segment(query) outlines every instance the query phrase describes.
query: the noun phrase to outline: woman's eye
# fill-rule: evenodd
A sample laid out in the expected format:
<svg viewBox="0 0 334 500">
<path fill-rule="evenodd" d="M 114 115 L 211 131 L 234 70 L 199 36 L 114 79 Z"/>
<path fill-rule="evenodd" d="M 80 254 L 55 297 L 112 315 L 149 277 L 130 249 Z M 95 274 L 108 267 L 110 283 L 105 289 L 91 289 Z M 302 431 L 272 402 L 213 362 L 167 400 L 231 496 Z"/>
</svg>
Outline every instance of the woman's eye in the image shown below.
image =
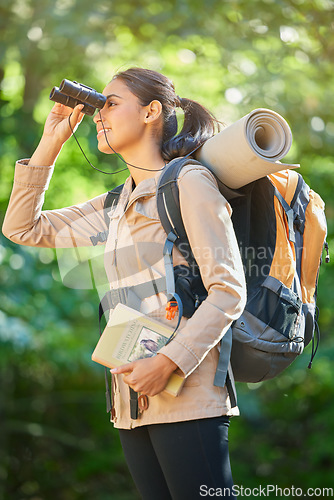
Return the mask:
<svg viewBox="0 0 334 500">
<path fill-rule="evenodd" d="M 113 106 L 117 104 L 111 101 L 108 102 L 108 107 L 112 107 Z"/>
</svg>

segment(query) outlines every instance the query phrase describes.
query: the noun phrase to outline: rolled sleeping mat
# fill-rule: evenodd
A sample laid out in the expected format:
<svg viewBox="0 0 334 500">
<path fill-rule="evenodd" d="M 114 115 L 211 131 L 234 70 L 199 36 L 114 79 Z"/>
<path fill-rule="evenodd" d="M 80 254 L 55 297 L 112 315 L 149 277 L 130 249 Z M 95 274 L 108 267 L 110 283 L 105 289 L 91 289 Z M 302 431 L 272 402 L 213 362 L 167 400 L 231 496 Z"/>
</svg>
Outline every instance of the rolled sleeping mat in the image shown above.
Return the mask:
<svg viewBox="0 0 334 500">
<path fill-rule="evenodd" d="M 233 189 L 237 189 L 253 181 L 265 176 L 282 170 L 298 168 L 299 164 L 284 164 L 278 161 L 287 154 L 292 144 L 292 137 L 291 130 L 284 118 L 274 111 L 262 108 L 258 108 L 223 130 L 205 142 L 195 155 L 197 160 L 206 166 L 227 186 Z"/>
</svg>

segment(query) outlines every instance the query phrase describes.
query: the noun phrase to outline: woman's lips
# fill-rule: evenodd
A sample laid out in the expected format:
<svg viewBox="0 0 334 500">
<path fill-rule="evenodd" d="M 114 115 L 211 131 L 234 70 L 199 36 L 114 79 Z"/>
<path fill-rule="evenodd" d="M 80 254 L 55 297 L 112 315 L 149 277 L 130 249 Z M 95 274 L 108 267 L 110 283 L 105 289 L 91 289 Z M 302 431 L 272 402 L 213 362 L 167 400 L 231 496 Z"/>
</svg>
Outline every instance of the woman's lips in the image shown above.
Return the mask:
<svg viewBox="0 0 334 500">
<path fill-rule="evenodd" d="M 106 133 L 112 129 L 109 128 L 104 128 L 106 129 L 101 129 L 99 132 L 98 130 L 97 137 L 101 137 L 100 136 L 105 134 L 106 131 Z"/>
</svg>

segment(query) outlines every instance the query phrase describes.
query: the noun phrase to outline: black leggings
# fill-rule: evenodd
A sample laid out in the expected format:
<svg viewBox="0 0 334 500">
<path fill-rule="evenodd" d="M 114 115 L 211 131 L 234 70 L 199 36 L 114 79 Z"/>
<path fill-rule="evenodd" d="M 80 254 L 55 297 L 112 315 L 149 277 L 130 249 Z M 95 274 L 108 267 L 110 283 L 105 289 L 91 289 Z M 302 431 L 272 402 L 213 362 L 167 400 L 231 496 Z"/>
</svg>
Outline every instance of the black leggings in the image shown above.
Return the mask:
<svg viewBox="0 0 334 500">
<path fill-rule="evenodd" d="M 229 417 L 218 417 L 173 423 L 148 425 L 130 430 L 119 429 L 121 442 L 129 469 L 138 490 L 144 500 L 192 500 L 205 497 L 210 487 L 212 492 L 219 488 L 225 493 L 225 498 L 234 499 L 231 489 L 233 485 L 228 449 L 228 437 Z M 220 498 L 224 498 L 223 494 L 219 494 Z"/>
</svg>

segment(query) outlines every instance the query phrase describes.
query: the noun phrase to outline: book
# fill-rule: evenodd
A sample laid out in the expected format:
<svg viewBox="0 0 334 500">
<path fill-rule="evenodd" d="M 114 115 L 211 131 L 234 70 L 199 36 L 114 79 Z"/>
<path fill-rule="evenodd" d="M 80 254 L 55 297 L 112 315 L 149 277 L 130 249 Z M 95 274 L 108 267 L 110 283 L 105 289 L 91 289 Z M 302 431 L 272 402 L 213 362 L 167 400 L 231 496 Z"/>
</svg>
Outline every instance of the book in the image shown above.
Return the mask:
<svg viewBox="0 0 334 500">
<path fill-rule="evenodd" d="M 119 302 L 112 312 L 105 328 L 91 356 L 92 360 L 109 368 L 114 368 L 133 361 L 153 356 L 164 346 L 173 332 L 173 328 L 167 326 Z M 164 391 L 173 396 L 177 396 L 180 392 L 184 383 L 184 378 L 176 372 L 173 372 Z"/>
</svg>

